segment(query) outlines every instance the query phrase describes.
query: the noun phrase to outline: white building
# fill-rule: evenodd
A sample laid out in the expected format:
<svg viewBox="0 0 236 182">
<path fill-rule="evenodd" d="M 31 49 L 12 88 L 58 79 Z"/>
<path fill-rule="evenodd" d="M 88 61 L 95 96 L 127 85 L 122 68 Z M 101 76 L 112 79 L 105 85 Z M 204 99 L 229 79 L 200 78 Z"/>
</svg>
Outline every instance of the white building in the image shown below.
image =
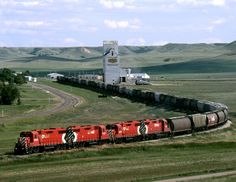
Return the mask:
<svg viewBox="0 0 236 182">
<path fill-rule="evenodd" d="M 144 73 L 130 73 L 129 76 L 130 79 L 143 80 L 150 80 L 150 76 L 148 74 Z"/>
<path fill-rule="evenodd" d="M 35 83 L 37 82 L 37 78 L 35 76 L 33 79 L 34 84 Z"/>
<path fill-rule="evenodd" d="M 29 76 L 25 76 L 26 80 L 26 81 L 31 82 L 37 83 L 35 82 L 37 82 L 37 78 L 35 77 Z"/>
<path fill-rule="evenodd" d="M 103 61 L 104 81 L 107 84 L 116 84 L 120 83 L 120 62 L 118 50 L 118 42 L 116 41 L 104 41 L 103 44 L 103 50 L 104 54 Z"/>
<path fill-rule="evenodd" d="M 47 77 L 51 79 L 57 79 L 57 77 L 64 77 L 64 75 L 57 73 L 49 73 L 51 74 L 47 74 Z"/>
<path fill-rule="evenodd" d="M 33 78 L 32 76 L 25 76 L 26 80 L 27 81 L 31 82 Z"/>
</svg>

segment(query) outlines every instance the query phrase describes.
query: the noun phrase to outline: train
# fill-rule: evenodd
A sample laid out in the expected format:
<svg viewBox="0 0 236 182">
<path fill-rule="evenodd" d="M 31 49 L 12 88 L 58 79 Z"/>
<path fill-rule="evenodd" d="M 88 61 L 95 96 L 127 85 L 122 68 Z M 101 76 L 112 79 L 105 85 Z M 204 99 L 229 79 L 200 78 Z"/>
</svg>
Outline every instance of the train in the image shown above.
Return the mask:
<svg viewBox="0 0 236 182">
<path fill-rule="evenodd" d="M 82 80 L 74 77 L 59 77 L 58 82 L 60 83 L 83 87 L 103 93 L 108 94 L 121 96 L 147 103 L 168 105 L 183 110 L 188 110 L 193 113 L 185 116 L 168 118 L 160 118 L 125 121 L 115 122 L 110 124 L 88 125 L 81 125 L 69 126 L 65 128 L 52 128 L 27 131 L 21 132 L 15 145 L 14 152 L 17 155 L 37 153 L 41 152 L 67 149 L 83 147 L 92 145 L 113 144 L 150 140 L 197 132 L 207 130 L 224 124 L 228 119 L 228 107 L 224 104 L 207 101 L 201 101 L 194 99 L 170 95 L 165 93 L 145 91 L 130 88 L 118 85 L 107 85 L 102 82 L 98 82 L 86 80 Z"/>
</svg>

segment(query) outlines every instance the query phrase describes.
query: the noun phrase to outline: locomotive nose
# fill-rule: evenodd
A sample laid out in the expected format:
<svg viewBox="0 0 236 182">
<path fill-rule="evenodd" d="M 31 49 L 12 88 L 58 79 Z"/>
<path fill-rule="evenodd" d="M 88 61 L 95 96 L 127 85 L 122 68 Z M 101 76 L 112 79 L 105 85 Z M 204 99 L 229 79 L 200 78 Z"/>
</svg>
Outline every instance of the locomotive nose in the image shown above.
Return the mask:
<svg viewBox="0 0 236 182">
<path fill-rule="evenodd" d="M 16 154 L 24 154 L 26 151 L 26 137 L 19 137 L 15 145 L 14 152 Z"/>
</svg>

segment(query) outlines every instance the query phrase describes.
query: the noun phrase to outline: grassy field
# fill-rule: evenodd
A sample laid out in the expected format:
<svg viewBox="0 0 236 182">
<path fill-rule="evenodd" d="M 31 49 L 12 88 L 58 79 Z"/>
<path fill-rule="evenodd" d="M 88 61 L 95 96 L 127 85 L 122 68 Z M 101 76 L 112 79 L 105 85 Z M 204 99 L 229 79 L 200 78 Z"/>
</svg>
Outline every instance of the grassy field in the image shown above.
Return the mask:
<svg viewBox="0 0 236 182">
<path fill-rule="evenodd" d="M 66 181 L 70 180 L 75 181 L 146 181 L 162 179 L 181 176 L 196 175 L 204 173 L 219 172 L 236 168 L 236 164 L 235 143 L 230 143 L 186 144 L 175 144 L 167 145 L 163 143 L 161 144 L 156 144 L 153 146 L 149 144 L 136 144 L 114 147 L 106 146 L 82 150 L 72 151 L 66 153 L 46 154 L 37 156 L 33 156 L 29 158 L 13 159 L 2 159 L 0 162 L 1 175 L 0 180 L 5 181 L 12 180 L 23 181 L 27 180 L 32 181 L 53 180 L 62 181 Z"/>
<path fill-rule="evenodd" d="M 54 105 L 57 101 L 49 94 L 39 90 L 35 88 L 28 84 L 25 84 L 19 87 L 21 95 L 21 102 L 23 102 L 19 105 L 14 104 L 12 105 L 7 106 L 5 105 L 0 105 L 0 110 L 1 114 L 0 119 L 1 120 L 5 119 L 10 118 L 13 116 L 19 115 L 21 114 L 28 113 L 32 112 L 36 110 L 41 110 L 46 108 L 47 107 L 52 107 L 49 105 Z"/>
<path fill-rule="evenodd" d="M 212 80 L 205 79 L 200 75 L 192 79 L 187 76 L 179 75 L 175 75 L 175 79 L 161 80 L 156 82 L 151 86 L 138 86 L 146 90 L 156 90 L 173 94 L 224 103 L 229 106 L 230 113 L 230 117 L 233 123 L 231 127 L 210 133 L 202 134 L 196 134 L 193 136 L 171 139 L 155 142 L 129 144 L 115 145 L 117 146 L 108 145 L 86 149 L 74 150 L 67 152 L 59 152 L 36 155 L 28 157 L 15 157 L 4 153 L 11 151 L 14 145 L 14 141 L 21 130 L 39 128 L 66 126 L 73 124 L 89 124 L 106 123 L 115 121 L 155 117 L 165 117 L 182 114 L 177 112 L 168 112 L 164 109 L 139 103 L 134 103 L 126 99 L 114 97 L 102 98 L 98 98 L 98 93 L 83 89 L 77 88 L 43 80 L 41 82 L 63 90 L 83 97 L 85 101 L 81 106 L 69 111 L 46 117 L 37 117 L 25 120 L 18 120 L 12 123 L 6 124 L 1 128 L 0 145 L 1 158 L 0 163 L 0 180 L 5 181 L 19 181 L 32 180 L 36 181 L 51 180 L 65 181 L 69 179 L 79 181 L 148 181 L 175 177 L 201 174 L 236 169 L 236 129 L 235 125 L 236 117 L 236 106 L 235 102 L 236 80 L 226 74 L 218 79 L 218 75 L 211 74 Z M 227 181 L 232 181 L 235 177 L 224 177 L 223 179 Z M 166 75 L 170 78 L 174 75 Z M 216 181 L 222 178 L 215 178 Z"/>
<path fill-rule="evenodd" d="M 236 170 L 236 74 L 235 54 L 236 42 L 229 44 L 216 44 L 212 45 L 204 44 L 189 45 L 181 44 L 170 44 L 160 47 L 130 47 L 120 46 L 121 64 L 125 67 L 136 67 L 135 71 L 144 71 L 150 73 L 154 84 L 150 86 L 138 86 L 138 88 L 157 91 L 177 95 L 223 103 L 229 107 L 229 115 L 232 122 L 231 127 L 209 133 L 201 134 L 152 142 L 103 146 L 67 151 L 20 157 L 10 155 L 17 137 L 22 130 L 31 130 L 36 128 L 63 127 L 70 125 L 107 123 L 125 120 L 148 118 L 177 116 L 184 114 L 163 108 L 130 101 L 124 98 L 114 97 L 100 98 L 98 93 L 84 89 L 63 85 L 46 80 L 40 80 L 40 82 L 82 97 L 84 102 L 76 108 L 49 116 L 35 116 L 31 118 L 14 120 L 0 125 L 0 181 L 40 181 L 44 180 L 61 181 L 149 181 L 168 178 L 225 171 Z M 101 69 L 102 63 L 100 56 L 102 52 L 101 47 L 93 48 L 0 48 L 0 61 L 3 66 L 24 70 L 28 69 L 39 72 L 64 70 L 70 72 L 81 70 Z M 23 90 L 22 105 L 18 106 L 0 107 L 9 118 L 14 114 L 27 112 L 48 107 L 48 95 L 26 86 Z M 235 181 L 235 176 L 230 177 L 212 178 L 207 181 Z"/>
<path fill-rule="evenodd" d="M 15 104 L 7 106 L 5 105 L 0 105 L 1 116 L 0 119 L 0 155 L 1 155 L 6 152 L 11 152 L 17 137 L 18 136 L 20 131 L 29 129 L 33 129 L 33 127 L 37 127 L 37 125 L 32 127 L 32 123 L 31 122 L 35 119 L 40 118 L 40 116 L 36 116 L 33 118 L 31 118 L 15 120 L 15 117 L 25 114 L 31 113 L 37 110 L 43 110 L 53 106 L 58 102 L 56 99 L 49 94 L 43 91 L 37 89 L 27 84 L 23 84 L 25 85 L 20 86 L 21 98 L 21 104 L 19 105 L 15 105 Z"/>
</svg>

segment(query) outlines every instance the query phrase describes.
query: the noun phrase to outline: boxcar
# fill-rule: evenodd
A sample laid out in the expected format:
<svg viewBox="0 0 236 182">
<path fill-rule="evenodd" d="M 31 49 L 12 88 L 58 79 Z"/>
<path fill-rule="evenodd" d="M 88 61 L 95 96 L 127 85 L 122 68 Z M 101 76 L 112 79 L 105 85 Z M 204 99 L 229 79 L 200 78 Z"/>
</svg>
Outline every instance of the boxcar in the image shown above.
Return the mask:
<svg viewBox="0 0 236 182">
<path fill-rule="evenodd" d="M 207 124 L 207 121 L 206 114 L 195 114 L 191 115 L 191 117 L 193 122 L 193 126 L 194 130 L 198 130 L 201 129 L 206 128 Z"/>
</svg>

